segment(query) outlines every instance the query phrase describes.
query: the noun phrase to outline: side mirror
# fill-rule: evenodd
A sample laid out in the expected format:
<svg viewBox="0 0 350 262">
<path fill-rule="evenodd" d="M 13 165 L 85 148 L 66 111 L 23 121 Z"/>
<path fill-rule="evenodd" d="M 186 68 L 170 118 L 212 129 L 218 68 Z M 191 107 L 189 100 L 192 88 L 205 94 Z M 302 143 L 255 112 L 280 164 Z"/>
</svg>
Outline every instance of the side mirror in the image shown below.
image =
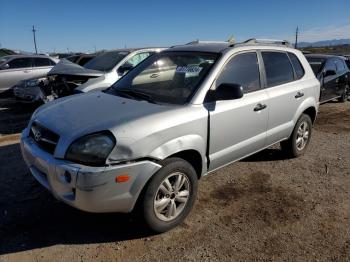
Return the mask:
<svg viewBox="0 0 350 262">
<path fill-rule="evenodd" d="M 334 70 L 328 70 L 324 72 L 324 77 L 326 77 L 336 75 L 336 71 Z"/>
<path fill-rule="evenodd" d="M 5 64 L 1 66 L 0 69 L 5 70 L 5 69 L 9 69 L 10 65 L 9 67 L 9 64 Z"/>
<path fill-rule="evenodd" d="M 242 98 L 244 94 L 242 85 L 236 84 L 222 83 L 216 88 L 215 93 L 215 99 L 218 100 L 230 100 Z"/>
<path fill-rule="evenodd" d="M 125 64 L 119 67 L 117 71 L 120 76 L 124 75 L 125 73 L 129 71 L 134 67 L 133 65 L 129 63 L 125 63 Z"/>
</svg>

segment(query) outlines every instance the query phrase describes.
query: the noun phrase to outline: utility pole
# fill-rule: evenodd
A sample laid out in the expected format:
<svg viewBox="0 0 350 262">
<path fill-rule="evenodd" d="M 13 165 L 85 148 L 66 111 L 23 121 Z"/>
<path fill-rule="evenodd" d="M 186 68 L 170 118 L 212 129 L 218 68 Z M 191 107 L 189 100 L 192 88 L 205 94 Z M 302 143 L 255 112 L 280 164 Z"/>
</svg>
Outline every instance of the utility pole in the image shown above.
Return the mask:
<svg viewBox="0 0 350 262">
<path fill-rule="evenodd" d="M 296 29 L 295 42 L 295 48 L 299 47 L 298 46 L 298 38 L 299 30 L 298 25 Z"/>
<path fill-rule="evenodd" d="M 36 41 L 36 37 L 35 32 L 36 34 L 36 30 L 34 26 L 34 24 L 32 28 L 34 43 L 36 55 L 37 53 L 37 48 Z"/>
</svg>

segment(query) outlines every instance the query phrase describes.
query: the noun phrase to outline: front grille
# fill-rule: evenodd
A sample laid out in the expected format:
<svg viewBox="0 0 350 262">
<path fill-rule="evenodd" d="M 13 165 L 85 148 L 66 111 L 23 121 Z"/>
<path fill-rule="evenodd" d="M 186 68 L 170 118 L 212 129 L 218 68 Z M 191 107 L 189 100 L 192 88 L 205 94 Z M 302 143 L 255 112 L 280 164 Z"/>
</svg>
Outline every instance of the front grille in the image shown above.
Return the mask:
<svg viewBox="0 0 350 262">
<path fill-rule="evenodd" d="M 34 122 L 31 127 L 30 136 L 40 148 L 49 153 L 53 154 L 54 152 L 59 139 L 59 135 L 46 128 L 40 124 L 36 122 Z"/>
</svg>

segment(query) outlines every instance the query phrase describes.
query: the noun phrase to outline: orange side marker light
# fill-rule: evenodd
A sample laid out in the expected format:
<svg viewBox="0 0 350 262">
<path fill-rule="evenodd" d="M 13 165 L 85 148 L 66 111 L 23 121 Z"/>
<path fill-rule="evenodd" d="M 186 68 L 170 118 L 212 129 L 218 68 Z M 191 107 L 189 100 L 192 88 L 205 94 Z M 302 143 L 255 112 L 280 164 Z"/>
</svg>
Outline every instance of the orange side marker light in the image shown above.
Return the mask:
<svg viewBox="0 0 350 262">
<path fill-rule="evenodd" d="M 130 179 L 129 175 L 120 175 L 115 178 L 116 183 L 119 183 L 126 182 Z"/>
</svg>

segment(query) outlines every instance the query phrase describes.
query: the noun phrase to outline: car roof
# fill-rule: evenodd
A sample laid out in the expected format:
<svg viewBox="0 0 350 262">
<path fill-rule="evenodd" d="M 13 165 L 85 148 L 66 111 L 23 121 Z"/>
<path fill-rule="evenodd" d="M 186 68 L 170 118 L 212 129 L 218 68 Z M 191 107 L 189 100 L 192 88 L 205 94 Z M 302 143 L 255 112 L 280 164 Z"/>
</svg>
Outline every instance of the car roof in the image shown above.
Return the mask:
<svg viewBox="0 0 350 262">
<path fill-rule="evenodd" d="M 289 42 L 284 40 L 264 39 L 257 39 L 253 38 L 243 42 L 239 43 L 235 43 L 228 41 L 195 41 L 188 43 L 184 45 L 180 45 L 174 46 L 165 51 L 185 51 L 202 52 L 223 53 L 227 52 L 230 50 L 241 47 L 257 48 L 261 49 L 262 48 L 291 51 L 296 49 L 292 48 Z"/>
<path fill-rule="evenodd" d="M 210 42 L 206 41 L 208 42 L 191 42 L 187 44 L 174 46 L 166 50 L 169 51 L 186 51 L 205 52 L 220 53 L 224 50 L 228 48 L 231 44 L 228 42 Z"/>
<path fill-rule="evenodd" d="M 130 53 L 136 51 L 149 50 L 162 49 L 166 49 L 163 47 L 145 47 L 141 48 L 126 48 L 114 49 L 108 50 L 104 50 L 100 53 L 118 52 L 128 52 Z"/>
<path fill-rule="evenodd" d="M 18 54 L 14 55 L 8 55 L 5 57 L 12 58 L 44 58 L 55 59 L 51 57 L 46 55 L 25 55 Z"/>
</svg>

